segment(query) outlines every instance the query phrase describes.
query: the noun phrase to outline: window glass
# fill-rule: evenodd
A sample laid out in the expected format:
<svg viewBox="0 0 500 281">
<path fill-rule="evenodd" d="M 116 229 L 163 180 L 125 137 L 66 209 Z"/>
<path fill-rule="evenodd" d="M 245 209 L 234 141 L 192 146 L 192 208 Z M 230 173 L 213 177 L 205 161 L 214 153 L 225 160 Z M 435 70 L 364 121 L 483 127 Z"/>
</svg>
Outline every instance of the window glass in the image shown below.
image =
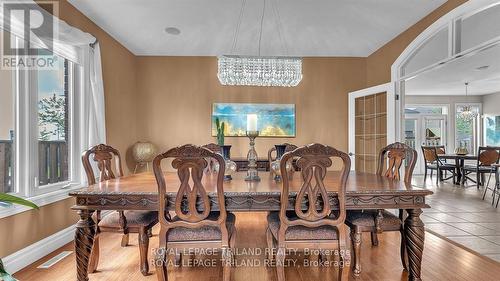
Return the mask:
<svg viewBox="0 0 500 281">
<path fill-rule="evenodd" d="M 462 51 L 466 50 L 486 42 L 492 39 L 500 36 L 500 5 L 497 5 L 490 8 L 472 15 L 472 16 L 462 19 L 461 26 L 462 30 L 461 39 L 461 47 Z"/>
<path fill-rule="evenodd" d="M 14 143 L 15 133 L 15 74 L 16 76 L 15 70 L 3 69 L 0 68 L 0 192 L 9 193 L 16 192 L 16 189 L 14 185 L 14 151 L 15 147 Z M 3 44 L 3 40 L 4 36 L 11 36 L 6 32 L 5 32 L 0 29 L 0 44 Z"/>
<path fill-rule="evenodd" d="M 38 116 L 38 178 L 40 186 L 56 183 L 68 180 L 69 163 L 68 158 L 69 132 L 69 106 L 67 75 L 68 77 L 68 61 L 57 56 L 57 68 L 49 70 L 37 70 Z"/>
<path fill-rule="evenodd" d="M 409 75 L 421 69 L 436 63 L 448 57 L 448 28 L 444 28 L 431 37 L 422 47 L 416 51 L 412 58 L 409 59 L 409 60 L 403 68 L 403 75 Z"/>
<path fill-rule="evenodd" d="M 493 116 L 489 116 L 487 115 L 484 119 L 485 142 L 486 146 L 500 146 L 500 115 Z"/>
<path fill-rule="evenodd" d="M 456 107 L 455 132 L 455 147 L 465 147 L 471 154 L 475 153 L 477 148 L 478 132 L 478 122 L 477 118 L 473 120 L 469 121 L 464 119 L 460 114 L 463 109 L 461 105 Z M 475 112 L 479 115 L 479 106 L 475 105 L 471 105 L 471 110 Z"/>
</svg>

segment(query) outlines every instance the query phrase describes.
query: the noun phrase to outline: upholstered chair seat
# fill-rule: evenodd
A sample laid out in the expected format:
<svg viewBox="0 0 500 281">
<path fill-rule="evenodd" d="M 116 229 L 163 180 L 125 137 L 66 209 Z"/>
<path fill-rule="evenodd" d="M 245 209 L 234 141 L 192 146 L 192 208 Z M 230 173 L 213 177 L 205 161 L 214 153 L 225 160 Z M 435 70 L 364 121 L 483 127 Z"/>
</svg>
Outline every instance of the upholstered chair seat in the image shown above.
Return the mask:
<svg viewBox="0 0 500 281">
<path fill-rule="evenodd" d="M 375 228 L 378 226 L 381 230 L 386 231 L 395 230 L 399 230 L 402 222 L 399 217 L 385 210 L 381 210 L 381 214 L 376 210 L 360 210 L 358 211 L 349 211 L 347 214 L 346 223 L 350 226 L 358 226 L 368 228 Z"/>
<path fill-rule="evenodd" d="M 133 228 L 146 227 L 158 223 L 158 217 L 157 212 L 147 211 L 124 211 L 124 215 L 126 219 L 126 223 L 128 227 Z M 98 225 L 103 228 L 120 228 L 120 216 L 119 212 L 115 211 L 110 214 L 105 216 L 104 216 Z"/>
<path fill-rule="evenodd" d="M 296 226 L 289 226 L 285 234 L 285 239 L 288 240 L 337 240 L 338 238 L 337 229 L 334 227 L 325 225 L 325 226 L 316 227 Z M 267 219 L 269 228 L 274 237 L 277 238 L 280 224 L 279 212 L 269 212 Z M 297 218 L 291 217 L 290 220 L 292 221 Z"/>
<path fill-rule="evenodd" d="M 198 228 L 194 228 L 176 227 L 169 230 L 168 235 L 168 242 L 191 241 L 208 241 L 221 240 L 222 238 L 220 227 L 214 226 L 203 226 Z M 227 213 L 226 224 L 230 237 L 235 229 L 235 215 L 231 213 Z M 219 216 L 218 213 L 213 212 L 206 220 L 211 220 L 216 221 Z M 177 216 L 171 221 L 181 221 Z"/>
</svg>

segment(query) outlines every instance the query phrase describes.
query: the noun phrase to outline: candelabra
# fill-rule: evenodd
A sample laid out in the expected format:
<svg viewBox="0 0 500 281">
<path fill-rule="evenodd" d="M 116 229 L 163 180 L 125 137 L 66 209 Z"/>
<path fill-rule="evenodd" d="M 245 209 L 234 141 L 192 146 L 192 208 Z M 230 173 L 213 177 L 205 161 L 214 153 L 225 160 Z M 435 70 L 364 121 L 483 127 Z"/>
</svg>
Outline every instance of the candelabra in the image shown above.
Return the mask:
<svg viewBox="0 0 500 281">
<path fill-rule="evenodd" d="M 259 131 L 247 131 L 246 134 L 250 141 L 250 148 L 248 152 L 247 157 L 248 163 L 249 161 L 247 175 L 245 179 L 247 181 L 260 181 L 260 177 L 258 176 L 257 165 L 257 161 L 258 157 L 257 153 L 255 149 L 255 138 L 259 136 Z"/>
</svg>

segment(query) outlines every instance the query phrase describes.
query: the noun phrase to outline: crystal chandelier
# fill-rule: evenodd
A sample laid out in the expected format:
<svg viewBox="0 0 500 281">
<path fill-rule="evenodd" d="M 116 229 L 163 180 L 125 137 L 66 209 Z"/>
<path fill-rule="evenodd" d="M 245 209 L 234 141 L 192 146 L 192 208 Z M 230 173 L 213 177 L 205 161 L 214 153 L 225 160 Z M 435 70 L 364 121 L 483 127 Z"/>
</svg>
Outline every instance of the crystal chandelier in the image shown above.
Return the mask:
<svg viewBox="0 0 500 281">
<path fill-rule="evenodd" d="M 471 122 L 473 120 L 477 118 L 478 114 L 477 112 L 473 110 L 471 105 L 467 104 L 463 106 L 460 109 L 461 112 L 459 114 L 460 118 L 467 122 Z M 465 85 L 465 91 L 466 101 L 467 103 L 468 91 L 468 82 L 466 82 Z"/>
<path fill-rule="evenodd" d="M 260 55 L 263 23 L 266 5 L 266 0 L 264 0 L 260 25 L 258 56 L 250 56 L 226 55 L 218 57 L 218 79 L 222 85 L 262 86 L 294 87 L 298 85 L 302 79 L 302 59 L 297 57 L 266 57 Z M 232 53 L 234 53 L 246 1 L 242 0 L 240 15 L 233 41 Z M 279 20 L 279 13 L 276 6 L 273 10 L 276 14 L 279 37 L 281 40 L 281 24 Z M 286 49 L 286 43 L 282 40 L 283 47 Z"/>
<path fill-rule="evenodd" d="M 302 59 L 293 57 L 254 57 L 232 56 L 222 56 L 218 58 L 218 78 L 222 85 L 234 85 L 257 86 L 271 86 L 292 87 L 298 85 L 302 78 Z"/>
</svg>

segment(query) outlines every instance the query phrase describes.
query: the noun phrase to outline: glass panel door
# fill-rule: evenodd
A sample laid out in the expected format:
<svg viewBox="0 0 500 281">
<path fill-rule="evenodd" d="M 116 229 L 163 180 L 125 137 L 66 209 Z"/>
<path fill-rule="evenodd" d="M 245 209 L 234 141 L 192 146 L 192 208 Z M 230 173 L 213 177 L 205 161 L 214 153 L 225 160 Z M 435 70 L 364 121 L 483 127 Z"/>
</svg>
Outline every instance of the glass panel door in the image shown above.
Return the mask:
<svg viewBox="0 0 500 281">
<path fill-rule="evenodd" d="M 423 116 L 423 134 L 424 138 L 422 144 L 426 146 L 433 146 L 446 145 L 446 120 L 445 116 Z"/>
<path fill-rule="evenodd" d="M 355 98 L 355 154 L 355 170 L 361 172 L 376 173 L 377 167 L 377 160 L 380 149 L 387 145 L 387 94 L 384 92 Z"/>
</svg>

